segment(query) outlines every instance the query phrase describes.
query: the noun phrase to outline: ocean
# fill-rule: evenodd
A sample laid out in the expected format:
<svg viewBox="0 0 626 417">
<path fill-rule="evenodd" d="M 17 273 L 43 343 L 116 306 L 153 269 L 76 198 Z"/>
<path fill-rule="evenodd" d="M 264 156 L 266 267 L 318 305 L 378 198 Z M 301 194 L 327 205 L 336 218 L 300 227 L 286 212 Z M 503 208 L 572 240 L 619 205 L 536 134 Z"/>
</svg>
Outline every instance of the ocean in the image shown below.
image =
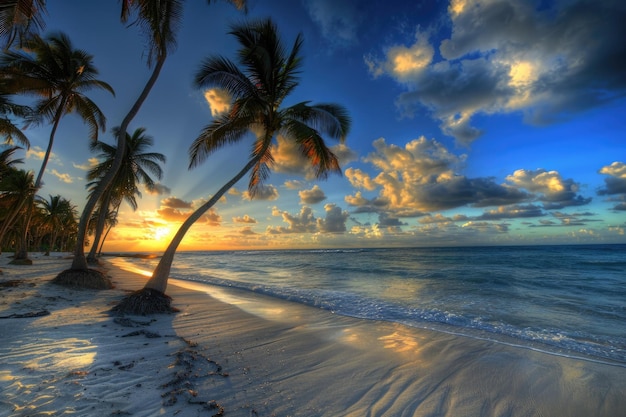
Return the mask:
<svg viewBox="0 0 626 417">
<path fill-rule="evenodd" d="M 570 357 L 576 357 L 626 367 L 626 245 L 569 245 L 565 246 L 537 246 L 359 249 L 177 252 L 171 272 L 171 277 L 262 294 L 361 319 L 395 322 L 414 327 L 462 335 Z M 151 272 L 159 260 L 124 257 L 114 260 L 119 267 L 131 266 Z"/>
</svg>

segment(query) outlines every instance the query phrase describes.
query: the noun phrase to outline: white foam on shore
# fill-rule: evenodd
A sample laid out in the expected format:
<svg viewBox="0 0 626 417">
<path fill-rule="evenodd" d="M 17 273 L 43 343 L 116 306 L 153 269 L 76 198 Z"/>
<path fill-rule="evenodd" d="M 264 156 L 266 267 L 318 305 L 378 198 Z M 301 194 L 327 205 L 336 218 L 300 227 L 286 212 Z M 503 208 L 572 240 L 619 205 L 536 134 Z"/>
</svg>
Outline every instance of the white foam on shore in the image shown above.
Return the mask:
<svg viewBox="0 0 626 417">
<path fill-rule="evenodd" d="M 0 315 L 49 310 L 47 317 L 0 319 L 0 367 L 0 417 L 73 414 L 85 416 L 129 415 L 135 416 L 174 415 L 184 417 L 208 414 L 202 407 L 182 401 L 167 407 L 163 403 L 163 384 L 173 377 L 175 354 L 184 347 L 183 338 L 196 344 L 193 351 L 220 364 L 227 375 L 206 375 L 197 381 L 198 398 L 213 399 L 223 406 L 227 416 L 380 416 L 425 415 L 436 417 L 492 415 L 524 416 L 535 415 L 585 417 L 589 416 L 614 417 L 626 409 L 626 373 L 623 368 L 552 355 L 486 341 L 403 326 L 399 324 L 341 317 L 322 310 L 248 293 L 235 300 L 231 292 L 213 293 L 202 286 L 184 288 L 174 279 L 168 289 L 180 314 L 133 319 L 150 321 L 146 329 L 161 334 L 162 338 L 121 337 L 132 330 L 115 323 L 106 311 L 128 291 L 142 287 L 145 277 L 112 267 L 109 272 L 118 287 L 110 291 L 70 291 L 46 283 L 58 272 L 70 265 L 67 259 L 37 259 L 30 267 L 13 267 L 1 262 L 2 280 L 20 279 L 27 284 L 0 291 Z"/>
</svg>

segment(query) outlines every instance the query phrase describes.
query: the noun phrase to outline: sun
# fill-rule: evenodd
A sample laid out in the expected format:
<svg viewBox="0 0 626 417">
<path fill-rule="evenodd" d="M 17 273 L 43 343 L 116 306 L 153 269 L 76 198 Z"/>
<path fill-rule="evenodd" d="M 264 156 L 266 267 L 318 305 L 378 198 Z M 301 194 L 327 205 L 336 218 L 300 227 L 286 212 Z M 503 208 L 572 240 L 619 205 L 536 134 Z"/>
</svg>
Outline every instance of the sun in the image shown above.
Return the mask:
<svg viewBox="0 0 626 417">
<path fill-rule="evenodd" d="M 170 232 L 170 228 L 165 226 L 161 226 L 154 228 L 153 231 L 154 240 L 159 241 L 163 240 L 168 236 Z"/>
</svg>

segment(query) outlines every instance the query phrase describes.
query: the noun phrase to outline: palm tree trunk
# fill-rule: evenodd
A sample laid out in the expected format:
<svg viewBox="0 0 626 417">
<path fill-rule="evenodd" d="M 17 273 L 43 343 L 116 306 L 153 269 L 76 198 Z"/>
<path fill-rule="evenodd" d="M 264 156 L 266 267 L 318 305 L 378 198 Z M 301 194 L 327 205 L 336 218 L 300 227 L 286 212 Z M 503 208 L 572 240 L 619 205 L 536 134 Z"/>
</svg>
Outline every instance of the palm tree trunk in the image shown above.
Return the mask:
<svg viewBox="0 0 626 417">
<path fill-rule="evenodd" d="M 145 284 L 144 289 L 152 289 L 164 294 L 166 290 L 171 267 L 177 248 L 181 242 L 189 228 L 231 188 L 259 161 L 265 150 L 265 148 L 257 157 L 249 161 L 245 167 L 227 183 L 207 202 L 200 207 L 185 220 L 170 243 L 160 260 L 152 275 L 151 279 Z M 269 141 L 267 141 L 267 146 L 269 145 Z"/>
<path fill-rule="evenodd" d="M 15 252 L 15 259 L 28 259 L 28 250 L 27 237 L 34 206 L 34 195 L 37 193 L 41 186 L 42 180 L 51 152 L 52 147 L 54 142 L 55 134 L 63 114 L 64 108 L 67 101 L 66 97 L 63 97 L 54 117 L 54 121 L 45 155 L 44 156 L 41 167 L 34 185 L 34 191 L 33 198 L 30 199 L 30 203 L 27 209 L 22 233 L 23 233 L 22 239 L 24 244 L 20 250 Z"/>
<path fill-rule="evenodd" d="M 4 220 L 0 229 L 0 242 L 4 241 L 6 235 L 12 226 L 14 226 L 17 218 L 20 212 L 28 198 L 23 199 L 18 201 L 13 208 L 11 208 L 8 216 Z"/>
<path fill-rule="evenodd" d="M 114 226 L 115 223 L 109 223 L 109 225 L 106 232 L 103 237 L 101 242 L 100 245 L 97 256 L 101 256 L 102 250 L 107 237 L 110 232 Z M 119 211 L 119 209 L 120 205 L 118 204 L 116 209 L 114 215 L 113 219 L 116 221 Z"/>
<path fill-rule="evenodd" d="M 110 201 L 110 192 L 107 191 L 105 198 L 101 201 L 100 206 L 100 211 L 94 235 L 94 241 L 87 257 L 87 263 L 96 263 L 96 256 L 102 234 L 105 224 L 107 213 Z"/>
<path fill-rule="evenodd" d="M 32 216 L 32 212 L 34 207 L 34 195 L 33 195 L 26 199 L 25 199 L 23 203 L 28 203 L 26 210 L 26 214 L 22 226 L 22 230 L 17 234 L 21 234 L 20 240 L 24 243 L 15 253 L 14 258 L 16 260 L 24 260 L 28 259 L 28 234 L 29 230 L 30 220 Z"/>
<path fill-rule="evenodd" d="M 50 252 L 55 252 L 55 245 L 58 238 L 58 228 L 55 228 L 55 230 L 51 238 L 50 244 L 46 253 L 46 255 L 50 256 Z"/>
<path fill-rule="evenodd" d="M 55 136 L 56 131 L 60 122 L 67 100 L 65 96 L 61 102 L 56 112 L 53 125 L 45 155 L 43 159 L 41 167 L 34 185 L 36 192 L 38 191 L 41 186 L 42 178 L 46 168 L 51 152 Z"/>
<path fill-rule="evenodd" d="M 140 109 L 158 78 L 161 70 L 165 62 L 167 56 L 164 52 L 158 59 L 152 74 L 139 97 L 127 115 L 122 122 L 119 129 L 118 144 L 114 160 L 109 171 L 101 180 L 88 201 L 84 208 L 79 222 L 77 240 L 71 269 L 76 270 L 87 270 L 88 266 L 84 249 L 84 243 L 90 217 L 98 201 L 109 186 L 122 165 L 126 148 L 126 132 L 129 125 Z"/>
</svg>

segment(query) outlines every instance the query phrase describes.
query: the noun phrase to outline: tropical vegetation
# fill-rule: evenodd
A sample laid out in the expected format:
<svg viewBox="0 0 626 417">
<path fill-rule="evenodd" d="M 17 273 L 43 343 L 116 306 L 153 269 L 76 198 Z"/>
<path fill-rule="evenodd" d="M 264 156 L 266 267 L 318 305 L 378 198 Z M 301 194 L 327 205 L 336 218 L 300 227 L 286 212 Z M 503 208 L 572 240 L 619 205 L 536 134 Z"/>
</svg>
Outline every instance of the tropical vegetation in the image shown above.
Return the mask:
<svg viewBox="0 0 626 417">
<path fill-rule="evenodd" d="M 87 233 L 92 212 L 108 187 L 110 187 L 123 163 L 125 146 L 126 131 L 129 125 L 139 111 L 159 77 L 162 68 L 168 56 L 176 48 L 176 35 L 182 19 L 183 11 L 183 0 L 122 0 L 122 21 L 126 22 L 131 16 L 135 17 L 134 24 L 139 26 L 148 39 L 147 65 L 152 68 L 152 72 L 139 96 L 119 126 L 118 143 L 118 150 L 109 171 L 101 179 L 91 194 L 83 210 L 79 223 L 78 237 L 74 253 L 73 261 L 70 269 L 63 272 L 56 277 L 54 282 L 65 285 L 76 286 L 99 286 L 98 281 L 106 288 L 109 284 L 105 276 L 97 271 L 89 269 L 85 254 L 83 242 Z M 240 9 L 245 7 L 245 0 L 228 0 Z"/>
<path fill-rule="evenodd" d="M 64 33 L 52 33 L 45 38 L 35 35 L 23 41 L 25 49 L 5 51 L 0 57 L 0 75 L 2 79 L 3 94 L 33 96 L 37 98 L 26 118 L 27 125 L 33 123 L 39 124 L 48 122 L 52 125 L 47 148 L 38 174 L 34 183 L 35 192 L 41 188 L 42 180 L 52 149 L 57 129 L 61 120 L 66 114 L 77 113 L 88 126 L 91 140 L 97 140 L 99 130 L 105 131 L 106 118 L 98 107 L 84 92 L 93 89 L 102 89 L 114 94 L 113 88 L 105 82 L 97 79 L 98 71 L 93 63 L 93 57 L 84 51 L 74 48 L 69 38 Z M 26 240 L 31 215 L 32 201 L 24 199 L 21 203 L 29 208 L 23 221 L 22 241 Z M 17 259 L 27 259 L 27 245 L 22 245 L 20 251 L 15 254 Z"/>
<path fill-rule="evenodd" d="M 93 212 L 98 214 L 89 224 L 93 224 L 94 239 L 87 259 L 89 263 L 97 263 L 97 253 L 102 244 L 104 229 L 107 223 L 110 225 L 116 223 L 117 211 L 124 200 L 134 211 L 138 207 L 136 196 L 142 197 L 138 185 L 143 184 L 148 191 L 154 191 L 156 184 L 151 175 L 153 175 L 158 179 L 162 179 L 163 171 L 159 163 L 166 163 L 166 158 L 163 154 L 155 152 L 148 152 L 148 148 L 152 147 L 154 139 L 145 133 L 146 128 L 137 128 L 132 135 L 126 134 L 124 160 L 120 170 L 116 174 L 112 183 L 106 190 L 99 201 L 97 210 Z M 97 158 L 101 161 L 88 172 L 87 178 L 90 182 L 87 185 L 93 193 L 100 181 L 110 170 L 117 152 L 117 147 L 97 140 L 92 144 L 91 149 L 98 152 Z M 119 128 L 113 128 L 114 137 L 119 137 Z"/>
<path fill-rule="evenodd" d="M 143 289 L 132 294 L 115 307 L 117 311 L 140 314 L 172 311 L 169 297 L 165 293 L 172 263 L 178 246 L 191 226 L 233 186 L 249 172 L 248 190 L 253 197 L 270 173 L 273 164 L 272 143 L 278 134 L 297 143 L 302 155 L 313 165 L 317 178 L 324 178 L 331 172 L 341 172 L 337 158 L 324 142 L 323 135 L 343 141 L 349 132 L 351 121 L 345 108 L 337 104 L 311 104 L 307 101 L 284 107 L 284 100 L 297 88 L 302 60 L 301 53 L 303 38 L 299 34 L 288 53 L 281 41 L 275 25 L 270 19 L 233 26 L 231 33 L 239 43 L 238 60 L 242 69 L 229 59 L 221 56 L 209 57 L 202 64 L 195 77 L 195 84 L 197 88 L 217 87 L 228 92 L 233 101 L 230 110 L 215 119 L 201 131 L 190 147 L 190 168 L 198 165 L 215 152 L 227 145 L 250 139 L 252 143 L 250 158 L 245 166 L 228 182 L 184 221 L 161 258 L 150 279 Z"/>
</svg>

